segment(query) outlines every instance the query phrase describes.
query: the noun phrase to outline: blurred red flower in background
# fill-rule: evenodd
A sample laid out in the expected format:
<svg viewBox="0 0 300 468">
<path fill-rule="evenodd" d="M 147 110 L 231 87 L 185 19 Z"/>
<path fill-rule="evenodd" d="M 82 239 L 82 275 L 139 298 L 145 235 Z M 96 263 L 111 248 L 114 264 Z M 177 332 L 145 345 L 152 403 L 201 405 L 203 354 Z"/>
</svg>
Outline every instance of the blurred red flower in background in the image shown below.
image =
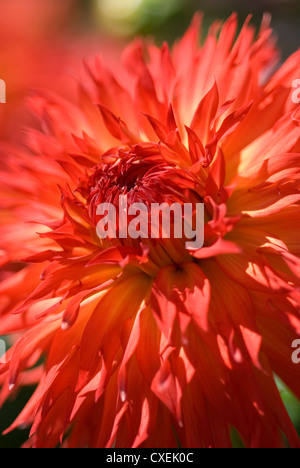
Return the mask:
<svg viewBox="0 0 300 468">
<path fill-rule="evenodd" d="M 74 32 L 78 10 L 77 2 L 73 0 L 62 0 L 58 1 L 48 0 L 0 0 L 0 79 L 5 81 L 7 89 L 6 106 L 0 106 L 0 137 L 15 141 L 22 134 L 16 130 L 21 129 L 25 126 L 34 124 L 31 114 L 25 104 L 27 95 L 34 89 L 50 89 L 72 100 L 76 99 L 76 89 L 75 70 L 79 76 L 82 67 L 82 59 L 93 55 L 101 49 L 105 49 L 108 55 L 114 56 L 118 48 L 117 44 L 105 42 L 99 34 L 91 33 Z"/>
<path fill-rule="evenodd" d="M 40 126 L 26 132 L 26 149 L 3 144 L 0 194 L 2 263 L 5 269 L 17 264 L 19 271 L 1 282 L 0 334 L 21 334 L 18 342 L 7 352 L 7 362 L 0 367 L 2 387 L 1 403 L 27 382 L 38 382 L 36 392 L 10 429 L 25 425 L 33 426 L 27 446 L 42 447 L 177 447 L 220 447 L 231 447 L 230 428 L 235 427 L 248 447 L 282 447 L 282 431 L 292 446 L 299 447 L 299 440 L 275 385 L 274 372 L 300 397 L 299 368 L 291 361 L 291 344 L 300 334 L 299 297 L 299 209 L 300 113 L 291 99 L 291 83 L 300 73 L 299 51 L 275 72 L 278 56 L 266 18 L 257 37 L 248 20 L 236 41 L 237 21 L 235 14 L 223 25 L 214 23 L 202 47 L 198 45 L 201 19 L 197 16 L 187 34 L 170 50 L 166 44 L 160 49 L 150 43 L 134 42 L 124 51 L 122 64 L 109 70 L 100 58 L 87 67 L 89 77 L 79 87 L 79 105 L 49 93 L 36 93 L 29 102 L 39 119 Z M 205 246 L 197 252 L 186 250 L 184 240 L 100 240 L 96 234 L 96 206 L 104 201 L 116 203 L 119 194 L 127 194 L 131 202 L 200 201 L 205 204 Z M 42 355 L 46 362 L 34 368 Z"/>
<path fill-rule="evenodd" d="M 74 67 L 76 62 L 75 54 L 67 53 L 67 42 L 62 34 L 63 25 L 68 29 L 70 25 L 68 23 L 71 11 L 74 6 L 74 0 L 63 0 L 59 2 L 48 0 L 42 2 L 38 0 L 0 0 L 0 78 L 6 82 L 7 90 L 6 106 L 0 106 L 0 137 L 16 139 L 16 128 L 31 121 L 30 116 L 24 105 L 24 99 L 30 88 L 47 86 L 62 92 L 68 92 L 69 80 L 66 79 L 67 75 L 66 69 Z M 79 55 L 76 60 L 80 65 Z"/>
</svg>

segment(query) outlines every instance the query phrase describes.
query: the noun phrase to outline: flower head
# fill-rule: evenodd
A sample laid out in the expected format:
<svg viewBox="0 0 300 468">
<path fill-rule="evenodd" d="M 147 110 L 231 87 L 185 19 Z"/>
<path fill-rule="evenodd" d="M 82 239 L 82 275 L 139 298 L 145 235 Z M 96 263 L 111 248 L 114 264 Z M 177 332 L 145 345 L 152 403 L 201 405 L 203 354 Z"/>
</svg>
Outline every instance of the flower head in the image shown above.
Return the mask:
<svg viewBox="0 0 300 468">
<path fill-rule="evenodd" d="M 300 446 L 298 437 L 281 400 L 274 378 L 275 373 L 300 397 L 299 370 L 291 360 L 291 343 L 300 335 L 299 214 L 300 113 L 291 98 L 291 84 L 300 72 L 299 51 L 275 72 L 278 56 L 267 17 L 257 37 L 248 19 L 236 40 L 237 22 L 235 14 L 223 25 L 215 23 L 200 47 L 201 16 L 197 16 L 184 37 L 170 50 L 166 43 L 161 48 L 136 40 L 123 53 L 122 64 L 110 71 L 99 57 L 87 68 L 89 80 L 79 87 L 79 106 L 49 94 L 36 94 L 29 102 L 41 121 L 41 130 L 27 132 L 26 149 L 2 146 L 4 165 L 1 170 L 1 245 L 4 269 L 23 261 L 18 271 L 1 282 L 1 334 L 20 333 L 20 338 L 7 353 L 6 362 L 0 368 L 2 384 L 1 402 L 28 381 L 39 380 L 35 394 L 9 430 L 25 424 L 31 426 L 30 447 L 55 447 L 59 443 L 67 447 L 177 447 L 179 442 L 182 447 L 231 447 L 230 430 L 234 426 L 248 447 L 281 447 L 283 431 L 291 446 Z M 200 249 L 187 249 L 184 238 L 124 238 L 120 235 L 101 239 L 97 236 L 98 205 L 106 202 L 118 207 L 120 196 L 126 196 L 129 203 L 205 204 L 204 246 Z M 46 357 L 42 366 L 34 367 L 42 355 Z"/>
</svg>

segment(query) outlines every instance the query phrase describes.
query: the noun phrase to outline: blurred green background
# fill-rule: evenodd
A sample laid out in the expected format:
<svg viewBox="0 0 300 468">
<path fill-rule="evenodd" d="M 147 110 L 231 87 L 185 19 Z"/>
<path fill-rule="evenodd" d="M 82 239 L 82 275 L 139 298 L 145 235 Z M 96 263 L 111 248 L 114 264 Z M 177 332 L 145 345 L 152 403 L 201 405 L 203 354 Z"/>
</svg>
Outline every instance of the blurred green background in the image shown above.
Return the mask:
<svg viewBox="0 0 300 468">
<path fill-rule="evenodd" d="M 253 14 L 253 22 L 259 25 L 264 12 L 271 12 L 273 19 L 273 27 L 279 38 L 279 44 L 285 57 L 299 47 L 300 25 L 300 0 L 294 0 L 161 0 L 81 0 L 82 10 L 91 27 L 100 27 L 109 34 L 129 38 L 137 34 L 156 36 L 157 41 L 167 40 L 172 41 L 184 32 L 189 24 L 194 13 L 198 10 L 205 12 L 204 26 L 208 27 L 213 20 L 227 17 L 234 11 L 238 12 L 241 25 L 249 13 Z"/>
<path fill-rule="evenodd" d="M 253 13 L 253 22 L 259 26 L 263 13 L 267 11 L 273 15 L 273 25 L 283 57 L 287 56 L 298 48 L 300 43 L 300 0 L 233 0 L 91 0 L 74 0 L 74 4 L 68 21 L 64 25 L 72 35 L 77 36 L 97 34 L 109 41 L 125 43 L 137 35 L 153 36 L 159 44 L 166 39 L 171 42 L 183 33 L 191 21 L 193 14 L 198 10 L 202 10 L 205 14 L 204 25 L 207 29 L 213 20 L 227 17 L 234 11 L 238 12 L 241 25 L 249 13 Z M 12 423 L 32 393 L 33 389 L 29 387 L 23 390 L 14 401 L 6 403 L 0 412 L 0 433 Z M 300 435 L 300 404 L 280 381 L 277 382 L 288 411 Z M 12 448 L 19 447 L 28 436 L 28 430 L 17 430 L 11 434 L 0 437 L 0 448 Z M 241 447 L 241 443 L 236 433 L 233 433 L 234 447 Z"/>
</svg>

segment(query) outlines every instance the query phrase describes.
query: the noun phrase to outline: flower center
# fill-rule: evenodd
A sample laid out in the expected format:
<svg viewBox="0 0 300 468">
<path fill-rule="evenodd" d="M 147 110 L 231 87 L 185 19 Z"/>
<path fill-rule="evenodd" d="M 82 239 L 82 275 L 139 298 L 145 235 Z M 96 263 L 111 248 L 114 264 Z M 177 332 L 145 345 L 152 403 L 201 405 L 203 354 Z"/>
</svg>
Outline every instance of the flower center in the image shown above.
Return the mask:
<svg viewBox="0 0 300 468">
<path fill-rule="evenodd" d="M 173 259 L 177 255 L 176 250 L 183 258 L 186 254 L 186 232 L 191 233 L 187 239 L 193 239 L 193 233 L 199 226 L 199 221 L 193 217 L 199 213 L 198 207 L 203 201 L 197 189 L 197 181 L 194 176 L 177 167 L 170 165 L 159 156 L 139 157 L 131 154 L 106 164 L 97 166 L 87 182 L 83 183 L 79 190 L 86 200 L 89 216 L 96 228 L 98 237 L 103 238 L 111 245 L 138 245 L 142 243 L 152 247 L 168 244 Z M 186 222 L 188 215 L 189 223 Z"/>
</svg>

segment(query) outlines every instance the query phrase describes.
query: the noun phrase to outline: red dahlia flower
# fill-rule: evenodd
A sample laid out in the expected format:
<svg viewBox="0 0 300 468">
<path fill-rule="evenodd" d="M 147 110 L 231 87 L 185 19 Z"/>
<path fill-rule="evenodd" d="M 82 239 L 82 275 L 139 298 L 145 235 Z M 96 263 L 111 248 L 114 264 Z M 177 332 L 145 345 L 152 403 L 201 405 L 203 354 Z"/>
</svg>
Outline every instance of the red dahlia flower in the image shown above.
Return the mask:
<svg viewBox="0 0 300 468">
<path fill-rule="evenodd" d="M 274 72 L 278 57 L 267 19 L 257 37 L 247 21 L 236 41 L 237 19 L 234 15 L 222 26 L 214 23 L 204 43 L 199 47 L 200 19 L 198 15 L 182 40 L 170 51 L 166 44 L 160 49 L 150 43 L 134 42 L 124 52 L 122 66 L 109 71 L 99 57 L 89 69 L 88 85 L 80 87 L 78 108 L 59 97 L 35 95 L 30 104 L 41 120 L 41 130 L 27 132 L 27 148 L 1 147 L 1 236 L 2 264 L 8 272 L 12 264 L 20 270 L 1 282 L 1 311 L 0 334 L 17 334 L 21 337 L 6 354 L 6 363 L 1 366 L 2 402 L 26 383 L 39 380 L 35 393 L 9 430 L 26 425 L 31 426 L 29 447 L 177 447 L 231 447 L 230 430 L 235 427 L 247 447 L 281 447 L 283 432 L 292 447 L 299 447 L 299 439 L 282 402 L 274 380 L 276 374 L 300 397 L 299 367 L 292 362 L 292 342 L 300 336 L 300 242 L 299 238 L 300 218 L 300 111 L 292 101 L 292 81 L 300 77 L 300 51 Z M 202 249 L 188 250 L 183 239 L 98 239 L 96 231 L 98 205 L 107 202 L 117 205 L 119 195 L 126 195 L 131 203 L 205 203 L 205 243 Z M 44 364 L 34 367 L 43 355 Z"/>
</svg>

